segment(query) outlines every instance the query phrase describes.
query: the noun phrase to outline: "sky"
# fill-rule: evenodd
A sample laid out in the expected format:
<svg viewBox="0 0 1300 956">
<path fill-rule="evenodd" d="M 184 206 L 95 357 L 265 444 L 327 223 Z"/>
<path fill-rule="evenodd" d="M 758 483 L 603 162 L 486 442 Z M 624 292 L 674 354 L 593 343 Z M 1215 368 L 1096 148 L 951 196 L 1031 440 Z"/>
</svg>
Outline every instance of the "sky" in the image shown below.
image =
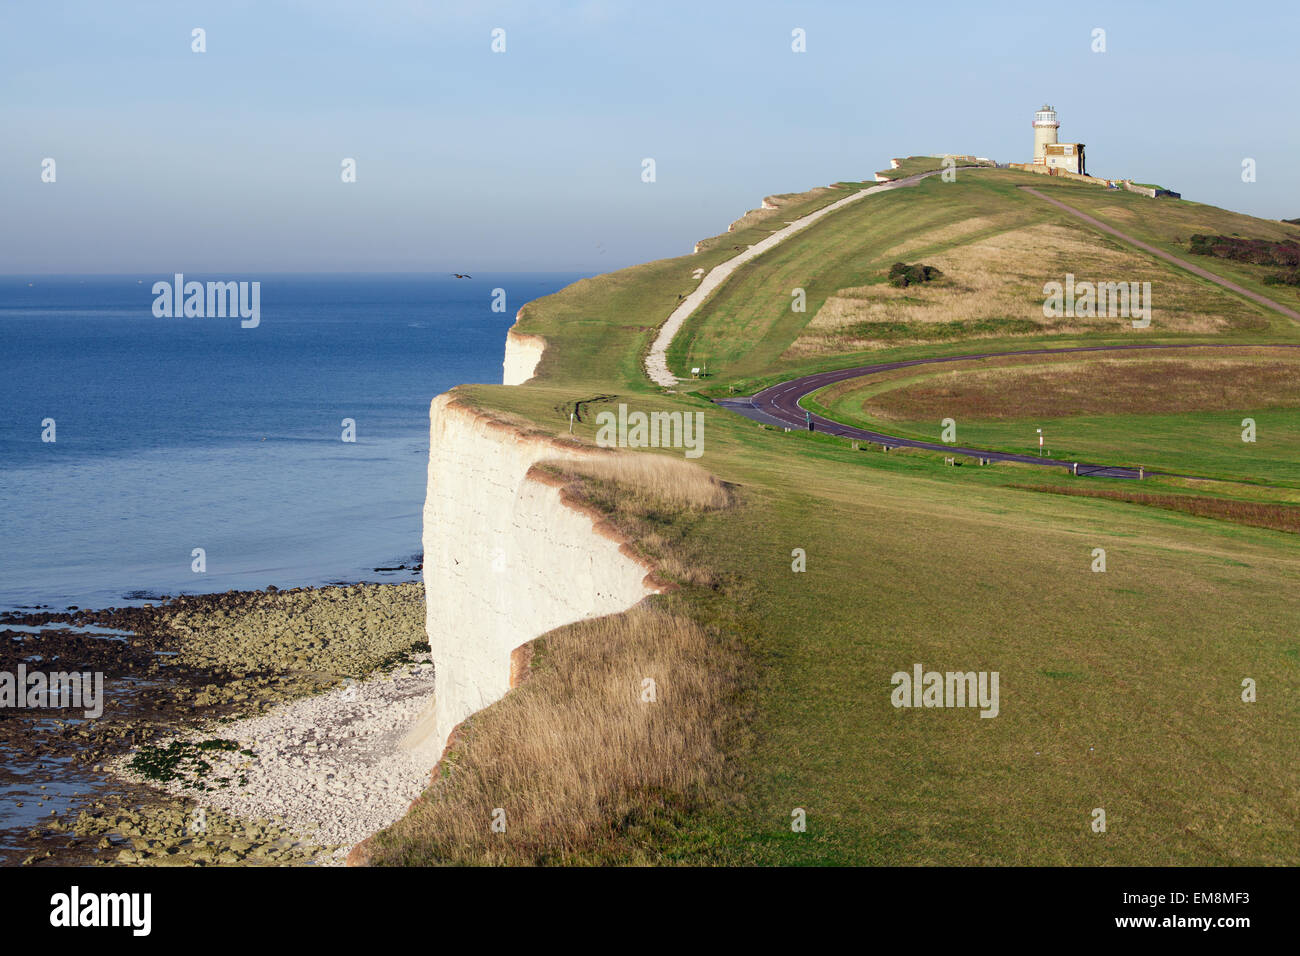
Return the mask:
<svg viewBox="0 0 1300 956">
<path fill-rule="evenodd" d="M 0 274 L 342 272 L 602 271 L 686 252 L 770 195 L 871 176 L 894 156 L 953 152 L 1022 163 L 1032 157 L 1032 113 L 1045 102 L 1059 110 L 1061 142 L 1086 142 L 1089 173 L 1168 186 L 1190 199 L 1269 218 L 1300 218 L 1295 156 L 1300 155 L 1299 3 L 1099 3 L 637 2 L 436 3 L 411 0 L 268 0 L 75 2 L 4 0 L 0 19 Z M 355 160 L 356 182 L 342 182 L 343 160 Z M 193 29 L 205 30 L 206 52 L 193 51 Z M 1255 182 L 1242 182 L 1244 160 L 1255 160 Z M 55 182 L 42 182 L 44 160 L 54 159 Z M 643 160 L 654 159 L 654 182 L 643 182 Z M 803 30 L 806 51 L 792 50 L 794 30 Z M 497 29 L 504 31 L 504 53 L 491 49 Z"/>
</svg>

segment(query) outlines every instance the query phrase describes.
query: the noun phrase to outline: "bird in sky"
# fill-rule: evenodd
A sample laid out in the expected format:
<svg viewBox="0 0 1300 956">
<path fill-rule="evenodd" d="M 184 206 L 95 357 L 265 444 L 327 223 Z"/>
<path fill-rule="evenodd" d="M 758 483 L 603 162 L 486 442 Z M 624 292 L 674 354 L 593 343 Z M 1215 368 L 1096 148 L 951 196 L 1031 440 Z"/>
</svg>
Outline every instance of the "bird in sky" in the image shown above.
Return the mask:
<svg viewBox="0 0 1300 956">
<path fill-rule="evenodd" d="M 473 277 L 465 274 L 457 274 L 453 273 L 452 275 L 456 278 L 460 279 L 464 278 L 468 279 Z"/>
</svg>

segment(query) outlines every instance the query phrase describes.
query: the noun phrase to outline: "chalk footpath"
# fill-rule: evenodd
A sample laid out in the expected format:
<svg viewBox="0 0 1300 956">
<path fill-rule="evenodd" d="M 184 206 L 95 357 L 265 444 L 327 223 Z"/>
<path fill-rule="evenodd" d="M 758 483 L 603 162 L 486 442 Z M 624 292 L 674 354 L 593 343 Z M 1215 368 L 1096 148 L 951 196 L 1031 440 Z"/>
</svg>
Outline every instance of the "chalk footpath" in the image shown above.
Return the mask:
<svg viewBox="0 0 1300 956">
<path fill-rule="evenodd" d="M 645 361 L 647 374 L 655 384 L 671 388 L 678 381 L 668 368 L 666 352 L 676 334 L 690 315 L 740 266 L 775 247 L 786 239 L 827 215 L 871 195 L 914 184 L 941 170 L 934 170 L 886 184 L 869 187 L 796 220 L 730 259 L 716 266 L 703 277 L 698 287 L 684 299 L 672 313 L 660 330 Z"/>
</svg>

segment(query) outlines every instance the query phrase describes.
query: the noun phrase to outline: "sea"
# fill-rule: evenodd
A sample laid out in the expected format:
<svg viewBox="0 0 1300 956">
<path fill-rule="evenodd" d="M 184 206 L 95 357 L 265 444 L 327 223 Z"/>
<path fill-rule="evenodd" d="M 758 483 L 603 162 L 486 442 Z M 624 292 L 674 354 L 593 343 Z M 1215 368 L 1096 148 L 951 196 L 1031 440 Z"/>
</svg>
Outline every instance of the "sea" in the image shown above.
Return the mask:
<svg viewBox="0 0 1300 956">
<path fill-rule="evenodd" d="M 520 305 L 579 280 L 580 273 L 479 274 L 467 279 L 425 275 L 266 275 L 260 281 L 260 315 L 256 327 L 244 327 L 240 317 L 155 317 L 153 284 L 174 276 L 0 276 L 0 610 L 124 607 L 174 595 L 348 582 L 418 580 L 429 436 L 430 399 L 459 383 L 500 383 L 505 336 Z M 184 281 L 227 281 L 233 277 L 194 274 Z"/>
</svg>

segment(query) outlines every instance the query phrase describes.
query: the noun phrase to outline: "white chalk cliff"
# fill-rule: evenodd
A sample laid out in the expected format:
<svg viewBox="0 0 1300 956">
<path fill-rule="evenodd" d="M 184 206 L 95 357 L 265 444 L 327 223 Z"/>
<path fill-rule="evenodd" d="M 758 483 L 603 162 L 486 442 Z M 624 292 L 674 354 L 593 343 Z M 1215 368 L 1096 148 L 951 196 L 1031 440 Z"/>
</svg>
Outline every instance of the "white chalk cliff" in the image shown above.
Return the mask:
<svg viewBox="0 0 1300 956">
<path fill-rule="evenodd" d="M 424 576 L 426 591 L 426 627 L 435 670 L 435 699 L 431 710 L 407 739 L 407 747 L 436 762 L 453 728 L 468 716 L 500 699 L 511 687 L 513 651 L 547 631 L 584 618 L 622 612 L 658 589 L 648 567 L 595 513 L 566 501 L 557 482 L 532 467 L 540 461 L 582 458 L 595 452 L 502 422 L 462 404 L 449 392 L 432 400 L 427 497 L 423 514 Z"/>
<path fill-rule="evenodd" d="M 507 333 L 503 366 L 503 385 L 520 385 L 532 378 L 545 348 L 545 340 L 539 336 L 518 332 L 512 327 Z M 522 315 L 522 309 L 516 314 L 516 325 Z"/>
</svg>

